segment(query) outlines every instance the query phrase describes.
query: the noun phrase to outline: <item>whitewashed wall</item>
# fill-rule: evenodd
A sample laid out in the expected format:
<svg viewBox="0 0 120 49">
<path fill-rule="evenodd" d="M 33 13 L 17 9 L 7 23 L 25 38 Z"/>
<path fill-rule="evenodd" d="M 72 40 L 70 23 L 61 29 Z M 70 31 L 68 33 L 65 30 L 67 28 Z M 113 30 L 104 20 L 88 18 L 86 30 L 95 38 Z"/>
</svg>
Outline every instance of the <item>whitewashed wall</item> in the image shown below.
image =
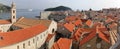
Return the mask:
<svg viewBox="0 0 120 49">
<path fill-rule="evenodd" d="M 1 32 L 7 32 L 10 28 L 12 24 L 0 24 L 0 28 Z"/>
</svg>

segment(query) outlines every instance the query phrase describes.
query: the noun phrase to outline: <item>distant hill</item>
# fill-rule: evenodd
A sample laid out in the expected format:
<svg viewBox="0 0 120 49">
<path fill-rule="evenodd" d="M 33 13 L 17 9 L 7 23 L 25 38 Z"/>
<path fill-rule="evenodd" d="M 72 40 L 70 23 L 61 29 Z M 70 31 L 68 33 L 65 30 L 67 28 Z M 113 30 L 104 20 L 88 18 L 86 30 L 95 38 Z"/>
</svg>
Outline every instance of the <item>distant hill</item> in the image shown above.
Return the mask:
<svg viewBox="0 0 120 49">
<path fill-rule="evenodd" d="M 0 4 L 0 12 L 6 12 L 10 11 L 10 8 L 12 8 L 8 6 L 1 3 Z"/>
<path fill-rule="evenodd" d="M 57 6 L 59 7 L 52 8 L 48 8 L 43 11 L 62 11 L 73 10 L 71 8 L 63 6 Z"/>
</svg>

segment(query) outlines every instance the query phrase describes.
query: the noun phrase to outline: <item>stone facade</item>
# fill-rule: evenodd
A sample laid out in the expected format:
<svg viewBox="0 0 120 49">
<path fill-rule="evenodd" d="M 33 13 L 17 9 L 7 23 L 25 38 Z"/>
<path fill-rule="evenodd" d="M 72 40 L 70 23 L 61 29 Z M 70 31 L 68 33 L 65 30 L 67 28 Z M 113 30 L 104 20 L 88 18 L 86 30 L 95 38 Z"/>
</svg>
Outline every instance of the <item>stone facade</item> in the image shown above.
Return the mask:
<svg viewBox="0 0 120 49">
<path fill-rule="evenodd" d="M 12 24 L 1 24 L 0 27 L 1 32 L 5 32 L 9 31 L 10 28 Z"/>
<path fill-rule="evenodd" d="M 48 17 L 51 13 L 51 11 L 43 11 L 45 12 L 41 12 L 40 15 L 41 19 L 48 19 Z"/>
</svg>

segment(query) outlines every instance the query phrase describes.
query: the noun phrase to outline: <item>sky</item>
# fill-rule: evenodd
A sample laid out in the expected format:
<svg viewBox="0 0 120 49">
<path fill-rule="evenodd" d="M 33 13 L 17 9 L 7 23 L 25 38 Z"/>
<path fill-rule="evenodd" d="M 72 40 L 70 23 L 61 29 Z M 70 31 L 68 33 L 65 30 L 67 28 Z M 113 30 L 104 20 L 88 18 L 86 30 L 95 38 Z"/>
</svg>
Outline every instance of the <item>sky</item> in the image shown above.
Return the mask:
<svg viewBox="0 0 120 49">
<path fill-rule="evenodd" d="M 74 10 L 78 10 L 76 9 L 83 10 L 87 10 L 91 8 L 91 9 L 95 10 L 99 10 L 103 8 L 120 8 L 120 0 L 0 0 L 0 3 L 2 3 L 6 5 L 9 5 L 10 6 L 12 2 L 15 2 L 17 7 L 17 9 L 38 9 L 43 10 L 47 8 L 55 7 L 59 6 L 63 5 L 61 6 L 66 6 L 72 8 Z"/>
</svg>

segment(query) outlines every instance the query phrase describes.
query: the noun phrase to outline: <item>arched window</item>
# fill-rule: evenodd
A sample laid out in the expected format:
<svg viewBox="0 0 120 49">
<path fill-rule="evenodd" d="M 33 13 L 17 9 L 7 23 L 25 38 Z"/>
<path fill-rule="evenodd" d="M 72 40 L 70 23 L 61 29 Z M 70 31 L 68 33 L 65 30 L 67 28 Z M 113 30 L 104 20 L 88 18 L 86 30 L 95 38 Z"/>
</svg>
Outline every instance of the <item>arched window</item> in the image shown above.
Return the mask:
<svg viewBox="0 0 120 49">
<path fill-rule="evenodd" d="M 35 43 L 35 39 L 33 39 L 33 43 Z"/>
<path fill-rule="evenodd" d="M 52 29 L 52 33 L 54 33 L 54 31 L 56 30 Z"/>
<path fill-rule="evenodd" d="M 25 48 L 25 42 L 23 45 L 23 48 Z"/>
<path fill-rule="evenodd" d="M 28 45 L 30 46 L 30 41 L 28 41 Z"/>
<path fill-rule="evenodd" d="M 37 42 L 39 39 L 39 37 L 37 37 Z"/>
<path fill-rule="evenodd" d="M 15 13 L 15 10 L 13 10 L 13 13 Z"/>
<path fill-rule="evenodd" d="M 17 49 L 19 49 L 19 46 L 17 46 Z"/>
<path fill-rule="evenodd" d="M 13 19 L 15 19 L 15 16 L 13 16 Z"/>
</svg>

